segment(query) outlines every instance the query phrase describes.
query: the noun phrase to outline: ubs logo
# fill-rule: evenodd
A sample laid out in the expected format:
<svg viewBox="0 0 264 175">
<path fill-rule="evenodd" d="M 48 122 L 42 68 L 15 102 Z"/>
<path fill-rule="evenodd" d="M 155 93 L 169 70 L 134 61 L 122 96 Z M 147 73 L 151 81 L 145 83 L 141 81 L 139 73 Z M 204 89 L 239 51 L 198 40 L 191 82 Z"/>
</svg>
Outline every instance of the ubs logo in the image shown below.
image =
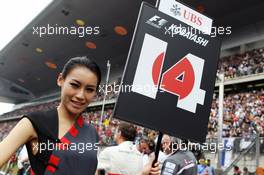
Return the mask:
<svg viewBox="0 0 264 175">
<path fill-rule="evenodd" d="M 169 10 L 176 16 L 181 16 L 181 11 L 180 13 L 181 8 L 177 6 L 179 5 L 175 4 L 174 4 L 172 8 Z"/>
<path fill-rule="evenodd" d="M 185 10 L 184 11 L 184 15 L 183 15 L 185 19 L 190 21 L 190 22 L 194 23 L 199 26 L 203 25 L 202 24 L 202 19 L 203 18 L 199 17 L 193 13 L 189 11 Z"/>
<path fill-rule="evenodd" d="M 173 4 L 171 8 L 170 9 L 170 10 L 173 14 L 175 16 L 181 16 L 187 20 L 191 22 L 197 24 L 195 25 L 201 26 L 202 24 L 202 17 L 198 16 L 197 15 L 193 13 L 189 10 L 187 8 L 183 8 L 183 12 L 181 12 L 181 7 L 177 4 Z"/>
</svg>

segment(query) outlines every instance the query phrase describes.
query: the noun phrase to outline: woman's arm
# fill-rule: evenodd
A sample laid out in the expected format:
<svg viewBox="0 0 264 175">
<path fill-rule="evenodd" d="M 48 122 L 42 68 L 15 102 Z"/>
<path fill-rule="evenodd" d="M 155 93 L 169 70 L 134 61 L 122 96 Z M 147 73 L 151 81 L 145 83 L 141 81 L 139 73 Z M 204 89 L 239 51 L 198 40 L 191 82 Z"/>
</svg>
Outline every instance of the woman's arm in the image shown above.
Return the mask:
<svg viewBox="0 0 264 175">
<path fill-rule="evenodd" d="M 0 143 L 0 168 L 7 162 L 12 155 L 16 152 L 18 148 L 27 142 L 33 139 L 34 137 L 35 139 L 37 135 L 29 119 L 25 118 L 22 118 L 17 124 L 10 132 L 6 138 L 1 142 Z"/>
</svg>

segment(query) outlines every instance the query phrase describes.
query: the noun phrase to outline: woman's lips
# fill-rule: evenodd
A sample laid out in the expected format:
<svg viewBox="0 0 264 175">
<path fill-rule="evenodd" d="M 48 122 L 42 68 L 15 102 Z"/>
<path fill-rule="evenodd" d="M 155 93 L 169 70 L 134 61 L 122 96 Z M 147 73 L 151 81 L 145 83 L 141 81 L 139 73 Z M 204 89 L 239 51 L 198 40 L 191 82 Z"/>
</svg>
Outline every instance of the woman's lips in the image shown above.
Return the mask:
<svg viewBox="0 0 264 175">
<path fill-rule="evenodd" d="M 73 100 L 71 100 L 73 107 L 78 108 L 84 107 L 83 106 L 85 103 L 78 102 Z"/>
</svg>

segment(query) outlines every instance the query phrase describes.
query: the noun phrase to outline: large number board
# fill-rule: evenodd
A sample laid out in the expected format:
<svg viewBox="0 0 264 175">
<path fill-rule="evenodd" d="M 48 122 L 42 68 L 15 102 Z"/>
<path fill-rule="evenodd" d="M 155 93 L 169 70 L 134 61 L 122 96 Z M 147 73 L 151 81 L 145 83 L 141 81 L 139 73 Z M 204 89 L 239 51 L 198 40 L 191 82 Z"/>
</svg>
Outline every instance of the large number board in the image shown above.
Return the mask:
<svg viewBox="0 0 264 175">
<path fill-rule="evenodd" d="M 114 111 L 114 117 L 141 125 L 182 138 L 189 139 L 193 141 L 204 142 L 207 132 L 207 127 L 212 99 L 216 72 L 220 49 L 221 44 L 216 38 L 212 38 L 208 35 L 195 30 L 188 25 L 161 12 L 147 4 L 143 3 L 140 12 L 123 77 L 121 89 Z"/>
</svg>

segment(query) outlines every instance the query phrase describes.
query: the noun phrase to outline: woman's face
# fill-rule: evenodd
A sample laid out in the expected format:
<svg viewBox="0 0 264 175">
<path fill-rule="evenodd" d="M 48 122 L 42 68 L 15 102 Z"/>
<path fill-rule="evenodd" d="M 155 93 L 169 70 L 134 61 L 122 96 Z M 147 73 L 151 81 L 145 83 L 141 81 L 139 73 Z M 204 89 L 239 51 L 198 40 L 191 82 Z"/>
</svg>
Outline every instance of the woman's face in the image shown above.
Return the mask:
<svg viewBox="0 0 264 175">
<path fill-rule="evenodd" d="M 97 79 L 96 75 L 87 68 L 82 66 L 77 66 L 72 69 L 67 75 L 65 79 L 61 76 L 63 75 L 61 73 L 58 78 L 57 83 L 61 88 L 61 103 L 62 105 L 70 115 L 74 115 L 79 114 L 86 109 L 86 108 L 92 100 L 93 98 L 96 94 L 97 83 L 98 79 Z"/>
</svg>

